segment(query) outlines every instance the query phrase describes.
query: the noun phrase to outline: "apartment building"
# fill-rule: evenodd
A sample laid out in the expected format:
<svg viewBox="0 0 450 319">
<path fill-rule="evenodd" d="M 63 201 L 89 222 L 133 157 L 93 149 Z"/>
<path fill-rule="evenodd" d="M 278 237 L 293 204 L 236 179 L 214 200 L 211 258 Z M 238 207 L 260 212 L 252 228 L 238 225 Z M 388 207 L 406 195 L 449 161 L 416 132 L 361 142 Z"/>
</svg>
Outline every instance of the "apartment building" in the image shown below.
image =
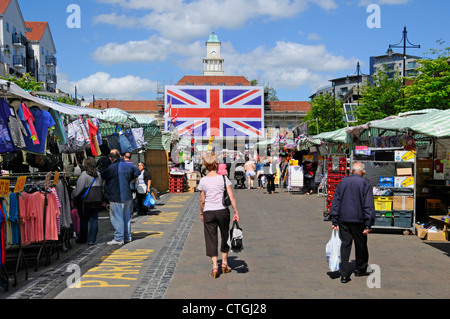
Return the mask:
<svg viewBox="0 0 450 319">
<path fill-rule="evenodd" d="M 30 22 L 24 20 L 19 4 L 17 0 L 0 0 L 0 76 L 13 76 L 20 77 L 25 73 L 29 73 L 44 84 L 43 91 L 55 92 L 57 83 L 56 72 L 56 50 L 50 30 L 48 22 Z"/>
<path fill-rule="evenodd" d="M 416 72 L 416 69 L 420 64 L 416 61 L 421 59 L 421 57 L 410 55 L 403 56 L 403 54 L 399 53 L 390 53 L 383 55 L 370 57 L 370 76 L 376 75 L 377 70 L 384 69 L 391 76 L 393 76 L 395 72 L 398 72 L 398 76 L 401 77 L 405 76 L 410 77 L 415 76 Z M 405 72 L 405 74 L 402 73 Z"/>
</svg>

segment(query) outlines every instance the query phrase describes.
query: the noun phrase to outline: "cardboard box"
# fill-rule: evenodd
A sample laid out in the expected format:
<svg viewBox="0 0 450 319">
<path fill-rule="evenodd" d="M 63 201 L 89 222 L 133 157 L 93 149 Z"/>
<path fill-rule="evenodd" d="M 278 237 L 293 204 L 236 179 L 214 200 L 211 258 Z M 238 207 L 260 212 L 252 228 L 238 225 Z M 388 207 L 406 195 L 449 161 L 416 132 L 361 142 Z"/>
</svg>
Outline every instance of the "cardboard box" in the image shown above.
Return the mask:
<svg viewBox="0 0 450 319">
<path fill-rule="evenodd" d="M 414 197 L 408 196 L 394 196 L 393 201 L 393 210 L 414 210 Z"/>
<path fill-rule="evenodd" d="M 419 238 L 424 239 L 426 236 L 428 232 L 428 230 L 421 225 L 416 224 L 415 227 L 415 233 Z"/>
<path fill-rule="evenodd" d="M 187 173 L 186 174 L 187 180 L 197 180 L 197 172 L 189 172 Z"/>
<path fill-rule="evenodd" d="M 394 179 L 394 187 L 399 187 L 414 188 L 414 177 L 412 176 L 395 176 Z"/>
<path fill-rule="evenodd" d="M 415 151 L 395 151 L 395 157 L 394 157 L 396 162 L 414 162 L 415 160 Z"/>
<path fill-rule="evenodd" d="M 186 185 L 186 192 L 195 192 L 197 188 L 197 180 L 187 180 Z"/>
<path fill-rule="evenodd" d="M 412 168 L 397 168 L 396 171 L 396 175 L 399 176 L 410 176 L 414 175 L 412 173 Z"/>
<path fill-rule="evenodd" d="M 436 232 L 432 232 L 428 231 L 426 235 L 425 240 L 430 241 L 448 241 L 448 233 L 441 230 L 442 231 Z"/>
</svg>

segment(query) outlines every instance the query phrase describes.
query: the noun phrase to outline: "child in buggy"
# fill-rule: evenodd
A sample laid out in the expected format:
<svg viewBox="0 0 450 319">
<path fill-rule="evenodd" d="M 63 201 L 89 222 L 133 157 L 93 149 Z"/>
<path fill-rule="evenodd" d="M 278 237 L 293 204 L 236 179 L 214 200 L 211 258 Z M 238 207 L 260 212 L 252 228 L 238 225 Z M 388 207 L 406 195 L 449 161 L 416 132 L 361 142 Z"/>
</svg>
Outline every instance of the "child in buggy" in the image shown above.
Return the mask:
<svg viewBox="0 0 450 319">
<path fill-rule="evenodd" d="M 242 163 L 237 163 L 236 166 L 234 174 L 234 178 L 235 178 L 237 182 L 235 186 L 234 185 L 235 190 L 237 188 L 245 188 L 245 182 L 246 178 L 245 175 L 245 171 L 244 164 Z"/>
</svg>

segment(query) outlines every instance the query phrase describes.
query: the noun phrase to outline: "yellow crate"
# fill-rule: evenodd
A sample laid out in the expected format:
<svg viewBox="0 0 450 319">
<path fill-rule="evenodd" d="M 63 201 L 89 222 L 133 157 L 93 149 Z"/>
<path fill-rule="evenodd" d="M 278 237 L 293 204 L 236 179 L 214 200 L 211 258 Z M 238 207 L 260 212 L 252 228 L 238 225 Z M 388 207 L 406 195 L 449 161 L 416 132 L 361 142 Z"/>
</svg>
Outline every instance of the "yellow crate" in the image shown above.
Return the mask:
<svg viewBox="0 0 450 319">
<path fill-rule="evenodd" d="M 387 196 L 389 197 L 374 197 L 375 210 L 378 211 L 389 211 L 393 209 L 393 197 L 391 196 Z"/>
</svg>

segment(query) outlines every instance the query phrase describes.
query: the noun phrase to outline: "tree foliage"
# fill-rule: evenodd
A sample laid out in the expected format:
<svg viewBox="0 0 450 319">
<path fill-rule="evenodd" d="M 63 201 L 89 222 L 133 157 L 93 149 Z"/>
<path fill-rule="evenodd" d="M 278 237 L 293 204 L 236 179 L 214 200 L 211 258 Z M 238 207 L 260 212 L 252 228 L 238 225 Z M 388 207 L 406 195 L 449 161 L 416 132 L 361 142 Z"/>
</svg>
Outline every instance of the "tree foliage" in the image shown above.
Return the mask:
<svg viewBox="0 0 450 319">
<path fill-rule="evenodd" d="M 444 51 L 440 50 L 431 50 L 431 54 L 438 56 L 434 59 L 423 59 L 418 61 L 419 66 L 416 70 L 418 75 L 414 78 L 407 78 L 413 82 L 409 85 L 404 87 L 404 93 L 405 97 L 404 104 L 398 108 L 402 111 L 407 111 L 431 108 L 440 109 L 450 109 L 450 59 L 449 54 L 450 48 L 446 48 Z"/>
<path fill-rule="evenodd" d="M 359 102 L 359 106 L 356 111 L 358 124 L 362 124 L 371 121 L 385 118 L 389 116 L 398 114 L 398 106 L 402 99 L 402 79 L 398 74 L 398 70 L 394 70 L 394 72 L 387 72 L 385 67 L 377 70 L 377 73 L 372 76 L 372 81 L 363 86 L 361 90 L 361 96 Z"/>
<path fill-rule="evenodd" d="M 343 106 L 342 101 L 338 99 L 333 102 L 334 98 L 331 94 L 317 96 L 311 100 L 311 110 L 307 114 L 304 119 L 304 121 L 309 121 L 309 135 L 315 135 L 318 133 L 333 131 L 336 127 L 336 130 L 345 126 L 343 119 Z"/>
<path fill-rule="evenodd" d="M 12 82 L 16 84 L 20 87 L 25 90 L 34 91 L 41 91 L 43 87 L 43 82 L 36 81 L 36 79 L 28 73 L 25 73 L 19 78 L 10 75 L 7 77 L 0 77 L 2 79 Z"/>
</svg>

